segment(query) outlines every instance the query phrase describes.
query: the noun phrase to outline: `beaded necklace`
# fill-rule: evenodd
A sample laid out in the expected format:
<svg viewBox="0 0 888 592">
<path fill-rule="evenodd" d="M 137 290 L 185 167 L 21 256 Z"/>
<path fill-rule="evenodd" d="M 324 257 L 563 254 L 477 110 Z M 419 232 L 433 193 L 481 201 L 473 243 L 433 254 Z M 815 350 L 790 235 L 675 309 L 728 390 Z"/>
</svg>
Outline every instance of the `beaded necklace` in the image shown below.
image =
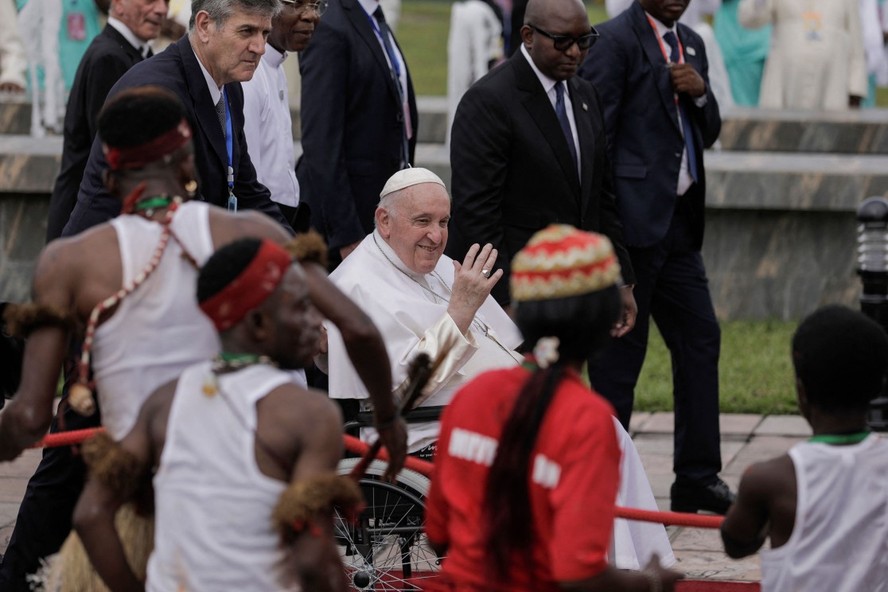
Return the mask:
<svg viewBox="0 0 888 592">
<path fill-rule="evenodd" d="M 183 201 L 180 196 L 159 195 L 140 199 L 127 210 L 124 214 L 137 215 L 149 219 L 153 217 L 158 208 L 166 208 L 165 217 L 159 222 L 162 230 L 154 251 L 148 263 L 142 271 L 137 274 L 133 280 L 123 286 L 113 294 L 100 302 L 92 309 L 86 326 L 81 354 L 78 364 L 78 380 L 71 388 L 68 403 L 76 411 L 82 415 L 91 415 L 95 410 L 92 392 L 95 382 L 89 379 L 89 374 L 91 355 L 96 332 L 102 315 L 118 305 L 121 300 L 133 292 L 146 281 L 158 266 L 171 237 L 182 243 L 173 234 L 171 224 L 176 211 Z M 183 256 L 197 268 L 196 262 L 183 248 Z"/>
<path fill-rule="evenodd" d="M 217 375 L 236 371 L 257 364 L 262 364 L 277 367 L 277 365 L 270 357 L 263 355 L 240 353 L 221 352 L 213 358 L 211 368 L 212 373 L 205 382 L 202 388 L 202 392 L 209 397 L 218 393 L 219 389 Z"/>
</svg>

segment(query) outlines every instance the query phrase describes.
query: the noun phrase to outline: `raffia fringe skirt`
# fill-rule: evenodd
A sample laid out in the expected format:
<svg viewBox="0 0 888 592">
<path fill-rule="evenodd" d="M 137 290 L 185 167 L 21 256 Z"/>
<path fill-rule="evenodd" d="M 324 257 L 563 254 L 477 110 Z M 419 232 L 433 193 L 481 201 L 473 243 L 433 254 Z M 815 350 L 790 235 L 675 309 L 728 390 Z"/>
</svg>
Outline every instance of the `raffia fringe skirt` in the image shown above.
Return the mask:
<svg viewBox="0 0 888 592">
<path fill-rule="evenodd" d="M 34 577 L 35 590 L 46 592 L 109 592 L 95 571 L 77 534 L 72 531 L 58 553 L 48 558 L 43 566 Z M 137 515 L 132 504 L 125 504 L 118 512 L 115 518 L 116 527 L 121 539 L 126 557 L 136 576 L 144 582 L 146 578 L 147 562 L 153 549 L 154 533 L 154 518 Z"/>
</svg>

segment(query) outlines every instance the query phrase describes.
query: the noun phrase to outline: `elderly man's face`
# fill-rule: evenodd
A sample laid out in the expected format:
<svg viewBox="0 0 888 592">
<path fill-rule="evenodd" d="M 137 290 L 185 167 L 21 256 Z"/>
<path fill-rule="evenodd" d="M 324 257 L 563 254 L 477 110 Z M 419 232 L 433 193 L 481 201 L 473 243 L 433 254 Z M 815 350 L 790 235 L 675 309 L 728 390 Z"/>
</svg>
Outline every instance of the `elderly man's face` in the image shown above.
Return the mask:
<svg viewBox="0 0 888 592">
<path fill-rule="evenodd" d="M 234 13 L 220 25 L 209 18 L 202 34 L 202 40 L 206 40 L 204 54 L 206 61 L 204 65 L 218 84 L 225 84 L 231 82 L 243 82 L 251 79 L 265 50 L 265 42 L 271 30 L 271 17 L 235 8 Z"/>
<path fill-rule="evenodd" d="M 302 51 L 307 46 L 320 19 L 320 3 L 315 0 L 296 0 L 292 2 L 284 2 L 281 11 L 273 21 L 273 27 L 268 39 L 269 43 L 279 51 L 294 52 Z"/>
<path fill-rule="evenodd" d="M 114 0 L 112 3 L 111 14 L 122 22 L 140 39 L 144 41 L 155 39 L 159 34 L 162 23 L 167 14 L 169 0 Z"/>
<path fill-rule="evenodd" d="M 448 225 L 450 218 L 450 199 L 445 189 L 436 183 L 424 183 L 404 189 L 389 209 L 382 209 L 376 220 L 380 234 L 392 248 L 404 264 L 413 272 L 424 274 L 433 271 L 445 248 L 448 236 Z"/>
</svg>

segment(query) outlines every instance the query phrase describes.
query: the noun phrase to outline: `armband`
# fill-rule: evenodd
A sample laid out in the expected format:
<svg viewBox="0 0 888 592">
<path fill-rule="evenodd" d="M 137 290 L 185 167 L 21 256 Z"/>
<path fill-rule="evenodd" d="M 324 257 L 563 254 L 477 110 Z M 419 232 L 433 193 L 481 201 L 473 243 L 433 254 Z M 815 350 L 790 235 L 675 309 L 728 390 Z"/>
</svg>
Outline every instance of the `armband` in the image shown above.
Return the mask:
<svg viewBox="0 0 888 592">
<path fill-rule="evenodd" d="M 350 519 L 356 517 L 363 508 L 363 497 L 359 486 L 353 479 L 343 475 L 324 475 L 292 483 L 281 495 L 273 513 L 273 520 L 278 529 L 282 542 L 287 543 L 292 542 L 301 533 L 307 531 L 315 537 L 319 534 L 318 529 L 314 522 L 316 518 L 336 506 Z"/>
<path fill-rule="evenodd" d="M 285 247 L 294 259 L 300 263 L 306 263 L 313 262 L 318 264 L 325 269 L 327 268 L 327 259 L 328 249 L 321 235 L 316 230 L 312 229 L 305 233 L 296 235 Z"/>
<path fill-rule="evenodd" d="M 48 326 L 71 330 L 76 327 L 76 319 L 70 312 L 66 312 L 54 307 L 40 304 L 30 303 L 26 304 L 9 305 L 4 313 L 4 318 L 9 334 L 18 337 L 25 338 L 37 329 Z"/>
<path fill-rule="evenodd" d="M 127 501 L 136 497 L 149 475 L 145 464 L 140 461 L 135 455 L 124 449 L 106 433 L 100 433 L 84 442 L 81 452 L 84 460 L 88 467 L 90 476 L 112 491 L 122 499 Z"/>
</svg>

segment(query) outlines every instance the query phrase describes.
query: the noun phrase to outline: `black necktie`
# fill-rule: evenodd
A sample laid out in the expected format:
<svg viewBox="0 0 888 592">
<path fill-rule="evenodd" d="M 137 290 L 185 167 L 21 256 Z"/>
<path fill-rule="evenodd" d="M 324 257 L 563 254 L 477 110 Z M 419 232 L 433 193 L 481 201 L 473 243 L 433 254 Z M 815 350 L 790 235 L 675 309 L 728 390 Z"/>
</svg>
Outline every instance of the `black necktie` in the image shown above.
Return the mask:
<svg viewBox="0 0 888 592">
<path fill-rule="evenodd" d="M 222 131 L 224 138 L 226 134 L 226 118 L 225 111 L 224 96 L 219 99 L 220 100 L 216 103 L 215 108 L 217 115 Z"/>
<path fill-rule="evenodd" d="M 698 175 L 696 155 L 696 150 L 693 138 L 693 132 L 690 120 L 682 102 L 678 99 L 677 106 L 680 117 L 688 159 L 688 172 L 695 183 L 698 179 Z M 668 31 L 663 37 L 664 41 L 670 46 L 671 50 L 670 61 L 675 64 L 679 63 L 680 55 L 677 37 L 672 31 Z"/>
<path fill-rule="evenodd" d="M 147 45 L 143 47 L 143 59 L 147 59 L 153 56 L 155 54 L 154 53 L 151 47 Z"/>
<path fill-rule="evenodd" d="M 570 124 L 567 114 L 564 98 L 564 82 L 560 81 L 555 84 L 556 98 L 556 102 L 555 107 L 556 115 L 567 142 L 570 153 L 576 169 L 579 175 L 578 157 Z"/>
<path fill-rule="evenodd" d="M 399 108 L 403 113 L 404 105 L 404 98 L 400 78 L 400 63 L 397 55 L 391 42 L 391 33 L 384 16 L 381 6 L 377 6 L 373 14 L 378 26 L 381 39 L 390 63 L 390 73 L 397 91 L 397 96 L 399 104 Z M 409 151 L 407 125 L 407 118 L 402 114 L 402 168 L 409 163 Z"/>
</svg>

